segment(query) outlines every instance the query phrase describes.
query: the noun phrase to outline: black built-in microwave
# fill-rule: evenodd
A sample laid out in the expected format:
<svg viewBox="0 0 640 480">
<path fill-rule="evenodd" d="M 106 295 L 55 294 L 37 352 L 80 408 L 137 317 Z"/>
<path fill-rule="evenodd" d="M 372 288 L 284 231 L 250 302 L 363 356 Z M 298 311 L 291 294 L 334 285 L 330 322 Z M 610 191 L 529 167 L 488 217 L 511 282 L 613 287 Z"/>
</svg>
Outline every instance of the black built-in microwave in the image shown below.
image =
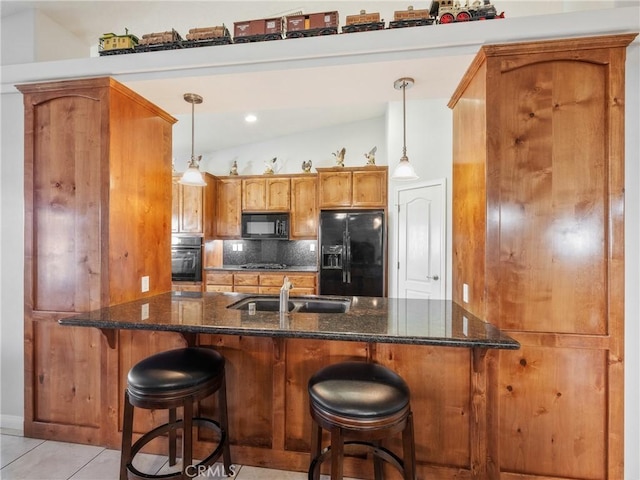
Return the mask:
<svg viewBox="0 0 640 480">
<path fill-rule="evenodd" d="M 275 239 L 288 240 L 289 236 L 289 213 L 243 213 L 241 221 L 242 227 L 242 238 L 249 239 Z"/>
</svg>

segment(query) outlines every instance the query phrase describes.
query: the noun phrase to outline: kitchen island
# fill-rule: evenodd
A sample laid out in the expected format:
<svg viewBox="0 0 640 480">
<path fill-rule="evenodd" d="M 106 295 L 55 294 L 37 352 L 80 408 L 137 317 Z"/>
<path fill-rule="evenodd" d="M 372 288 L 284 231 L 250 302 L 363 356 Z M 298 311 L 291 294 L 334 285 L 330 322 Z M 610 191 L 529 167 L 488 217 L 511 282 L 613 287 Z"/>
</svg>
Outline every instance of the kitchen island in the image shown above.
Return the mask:
<svg viewBox="0 0 640 480">
<path fill-rule="evenodd" d="M 136 363 L 141 354 L 131 355 L 138 345 L 148 343 L 148 335 L 179 335 L 187 345 L 214 345 L 227 359 L 230 430 L 234 463 L 304 471 L 308 467 L 310 430 L 306 381 L 318 369 L 333 362 L 357 358 L 381 363 L 396 371 L 406 379 L 411 389 L 416 426 L 418 475 L 436 478 L 486 478 L 490 442 L 497 441 L 497 434 L 487 427 L 492 386 L 487 362 L 498 349 L 518 349 L 520 344 L 493 326 L 479 319 L 452 301 L 353 297 L 348 297 L 349 307 L 345 313 L 287 313 L 243 310 L 228 308 L 249 296 L 237 293 L 213 293 L 169 292 L 139 300 L 61 319 L 60 325 L 99 328 L 121 360 L 118 383 L 119 391 L 125 390 L 126 364 Z M 360 459 L 350 459 L 344 470 L 351 476 L 370 475 L 369 466 Z M 290 297 L 294 300 L 334 299 L 342 301 L 344 297 Z M 215 415 L 215 406 L 201 403 L 201 412 Z M 113 409 L 120 418 L 121 407 Z"/>
</svg>

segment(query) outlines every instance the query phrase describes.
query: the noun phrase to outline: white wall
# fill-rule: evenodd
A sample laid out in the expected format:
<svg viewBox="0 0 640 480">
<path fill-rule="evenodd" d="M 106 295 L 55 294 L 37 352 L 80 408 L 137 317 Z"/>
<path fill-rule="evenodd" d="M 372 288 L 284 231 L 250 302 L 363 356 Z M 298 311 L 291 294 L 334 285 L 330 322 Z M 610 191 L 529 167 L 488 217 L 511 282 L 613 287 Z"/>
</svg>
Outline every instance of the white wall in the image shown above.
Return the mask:
<svg viewBox="0 0 640 480">
<path fill-rule="evenodd" d="M 24 136 L 22 95 L 16 93 L 1 95 L 0 172 L 0 361 L 0 426 L 7 428 L 22 429 L 24 372 L 23 351 L 23 297 L 24 217 L 23 140 Z"/>
<path fill-rule="evenodd" d="M 2 64 L 6 65 L 48 61 L 88 57 L 90 53 L 90 47 L 86 45 L 75 36 L 48 17 L 33 9 L 29 9 L 2 19 L 1 37 L 2 43 L 1 48 Z"/>
<path fill-rule="evenodd" d="M 346 147 L 345 166 L 360 166 L 366 163 L 365 153 L 370 151 L 372 147 L 377 146 L 376 163 L 380 165 L 387 165 L 386 128 L 384 116 L 367 120 L 343 124 L 337 127 L 329 127 L 278 138 L 272 140 L 214 152 L 204 153 L 201 165 L 204 170 L 217 175 L 228 175 L 232 162 L 237 160 L 239 174 L 262 174 L 265 169 L 264 163 L 277 156 L 280 167 L 279 173 L 285 174 L 302 173 L 301 165 L 303 161 L 312 160 L 312 172 L 318 167 L 335 167 L 335 158 L 332 154 L 344 147 Z M 186 165 L 190 152 L 174 152 L 176 171 L 182 171 Z M 190 127 L 187 122 L 179 121 L 174 126 L 174 135 L 184 134 Z"/>
<path fill-rule="evenodd" d="M 390 267 L 397 265 L 397 235 L 398 231 L 396 201 L 398 187 L 420 182 L 445 179 L 447 191 L 446 210 L 446 234 L 447 242 L 446 247 L 447 263 L 445 279 L 445 297 L 452 298 L 452 265 L 451 261 L 452 253 L 451 241 L 452 195 L 452 112 L 447 106 L 448 99 L 411 101 L 407 98 L 406 111 L 406 136 L 407 156 L 420 178 L 414 182 L 397 182 L 390 179 L 388 215 L 389 243 L 389 289 L 390 295 L 397 290 L 396 270 Z M 402 155 L 403 134 L 402 127 L 402 102 L 395 102 L 389 105 L 387 116 L 387 142 L 389 153 L 389 161 L 390 175 Z M 410 89 L 406 97 L 410 97 Z"/>
<path fill-rule="evenodd" d="M 640 404 L 640 241 L 640 137 L 638 133 L 640 129 L 640 45 L 637 41 L 627 49 L 625 131 L 626 144 L 625 149 L 625 480 L 640 480 L 640 414 L 637 409 Z"/>
<path fill-rule="evenodd" d="M 0 44 L 2 65 L 8 65 L 20 63 L 26 63 L 35 61 L 35 41 L 36 37 L 35 32 L 35 18 L 36 14 L 34 10 L 29 10 L 6 17 L 2 18 L 2 24 L 0 30 L 1 46 Z M 20 42 L 15 40 L 20 38 Z"/>
</svg>

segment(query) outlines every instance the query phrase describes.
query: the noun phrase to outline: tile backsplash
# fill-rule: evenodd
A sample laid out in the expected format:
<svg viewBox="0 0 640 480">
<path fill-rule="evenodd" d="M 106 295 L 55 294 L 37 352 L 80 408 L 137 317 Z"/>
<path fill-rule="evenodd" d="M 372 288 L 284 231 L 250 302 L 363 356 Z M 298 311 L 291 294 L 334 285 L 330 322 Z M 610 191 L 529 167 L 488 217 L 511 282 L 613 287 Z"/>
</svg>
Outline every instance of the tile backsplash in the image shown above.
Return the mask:
<svg viewBox="0 0 640 480">
<path fill-rule="evenodd" d="M 317 266 L 317 241 L 313 240 L 297 240 L 293 241 L 281 240 L 225 240 L 223 243 L 223 263 L 225 266 L 230 265 L 242 265 L 248 263 L 280 263 L 292 266 Z"/>
</svg>

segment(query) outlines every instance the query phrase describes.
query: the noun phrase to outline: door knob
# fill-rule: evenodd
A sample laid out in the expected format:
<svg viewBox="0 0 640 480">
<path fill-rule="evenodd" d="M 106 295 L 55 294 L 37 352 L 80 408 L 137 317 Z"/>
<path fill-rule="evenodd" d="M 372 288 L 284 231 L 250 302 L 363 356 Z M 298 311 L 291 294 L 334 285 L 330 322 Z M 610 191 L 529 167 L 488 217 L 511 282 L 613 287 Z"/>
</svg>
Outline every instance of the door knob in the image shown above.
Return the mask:
<svg viewBox="0 0 640 480">
<path fill-rule="evenodd" d="M 427 276 L 427 279 L 431 279 L 435 281 L 439 280 L 439 276 L 437 274 L 432 276 Z"/>
</svg>

